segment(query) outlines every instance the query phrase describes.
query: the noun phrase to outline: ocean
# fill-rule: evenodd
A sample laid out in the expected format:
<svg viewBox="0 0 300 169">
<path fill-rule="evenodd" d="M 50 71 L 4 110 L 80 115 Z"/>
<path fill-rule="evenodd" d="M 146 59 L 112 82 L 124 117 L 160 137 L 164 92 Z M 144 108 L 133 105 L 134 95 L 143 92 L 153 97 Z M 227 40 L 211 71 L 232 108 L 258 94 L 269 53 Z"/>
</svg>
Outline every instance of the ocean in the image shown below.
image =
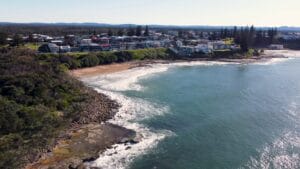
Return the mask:
<svg viewBox="0 0 300 169">
<path fill-rule="evenodd" d="M 105 169 L 218 169 L 300 169 L 300 58 L 291 59 L 274 59 L 266 63 L 239 64 L 216 62 L 193 62 L 189 63 L 159 64 L 148 67 L 136 68 L 122 72 L 83 79 L 84 83 L 109 96 L 122 105 L 117 115 L 110 122 L 136 131 L 140 140 L 139 144 L 131 145 L 116 145 L 101 154 L 99 159 L 88 165 Z"/>
</svg>

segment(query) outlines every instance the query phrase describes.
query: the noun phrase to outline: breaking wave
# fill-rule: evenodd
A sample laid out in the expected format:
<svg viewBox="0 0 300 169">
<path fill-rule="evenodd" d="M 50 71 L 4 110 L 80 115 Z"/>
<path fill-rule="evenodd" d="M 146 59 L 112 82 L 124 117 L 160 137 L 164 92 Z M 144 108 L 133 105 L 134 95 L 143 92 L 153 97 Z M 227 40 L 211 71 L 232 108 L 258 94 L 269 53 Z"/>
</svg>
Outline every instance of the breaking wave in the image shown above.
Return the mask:
<svg viewBox="0 0 300 169">
<path fill-rule="evenodd" d="M 201 66 L 224 65 L 235 64 L 237 63 L 205 61 L 207 62 L 199 61 L 192 62 L 183 62 L 164 64 L 155 64 L 144 67 L 139 67 L 116 73 L 86 78 L 81 79 L 85 84 L 95 89 L 95 90 L 108 96 L 112 99 L 117 101 L 121 106 L 118 112 L 113 119 L 109 121 L 110 123 L 122 126 L 129 129 L 136 131 L 139 142 L 136 144 L 117 144 L 99 155 L 101 156 L 95 161 L 88 163 L 88 167 L 95 167 L 103 169 L 123 169 L 128 167 L 135 158 L 152 150 L 161 141 L 167 137 L 174 136 L 173 132 L 165 130 L 154 130 L 142 124 L 141 121 L 145 119 L 160 116 L 170 112 L 169 107 L 158 103 L 154 103 L 143 99 L 130 97 L 125 96 L 122 92 L 131 90 L 140 91 L 145 88 L 137 82 L 143 78 L 146 78 L 155 74 L 164 72 L 173 67 L 188 66 Z M 267 168 L 270 162 L 275 166 L 299 166 L 299 155 L 297 154 L 291 157 L 284 152 L 273 158 L 268 158 L 270 153 L 272 153 L 274 146 L 280 145 L 280 141 L 274 143 L 274 145 L 270 147 L 266 147 L 259 159 L 253 159 L 247 164 L 248 168 L 256 168 L 257 166 Z M 300 145 L 300 136 L 292 140 Z"/>
<path fill-rule="evenodd" d="M 95 167 L 103 169 L 123 169 L 129 166 L 132 161 L 137 157 L 148 152 L 152 149 L 162 140 L 167 137 L 175 135 L 171 131 L 163 130 L 155 131 L 140 123 L 140 121 L 149 118 L 160 116 L 170 112 L 169 107 L 161 104 L 151 102 L 138 98 L 127 97 L 121 92 L 131 90 L 139 91 L 145 88 L 138 83 L 140 79 L 148 77 L 155 74 L 167 71 L 169 68 L 181 66 L 195 66 L 200 65 L 204 66 L 228 64 L 229 63 L 215 62 L 179 62 L 181 63 L 160 64 L 150 65 L 146 67 L 141 67 L 135 68 L 121 72 L 82 79 L 85 84 L 93 88 L 98 92 L 102 93 L 117 101 L 121 106 L 118 112 L 113 119 L 109 121 L 110 123 L 122 126 L 129 129 L 136 131 L 139 142 L 136 144 L 115 144 L 112 148 L 108 149 L 95 161 L 87 164 L 90 167 Z"/>
<path fill-rule="evenodd" d="M 272 143 L 271 144 L 266 146 L 261 150 L 259 150 L 259 156 L 257 157 L 251 157 L 250 161 L 243 167 L 241 168 L 258 169 L 256 168 L 267 169 L 296 169 L 300 168 L 300 135 L 295 132 L 287 132 L 281 137 L 277 139 Z M 294 149 L 298 150 L 298 153 L 294 151 L 293 152 L 295 153 L 291 153 L 290 150 L 296 150 Z"/>
<path fill-rule="evenodd" d="M 164 130 L 154 131 L 141 124 L 140 121 L 149 118 L 162 115 L 169 112 L 169 107 L 155 103 L 151 103 L 145 100 L 137 98 L 132 98 L 124 95 L 119 91 L 132 90 L 141 90 L 142 86 L 137 83 L 139 78 L 167 70 L 168 69 L 163 67 L 157 68 L 143 67 L 145 68 L 136 68 L 124 72 L 91 78 L 83 79 L 86 84 L 92 87 L 99 92 L 108 95 L 112 99 L 120 103 L 121 107 L 113 119 L 108 122 L 136 131 L 138 142 L 137 144 L 115 144 L 112 148 L 108 149 L 95 161 L 87 164 L 90 167 L 94 167 L 106 169 L 124 169 L 131 163 L 133 159 L 147 152 L 153 148 L 163 139 L 174 134 L 172 132 Z"/>
<path fill-rule="evenodd" d="M 256 157 L 251 157 L 249 162 L 242 168 L 251 169 L 255 169 L 259 168 L 264 169 L 300 169 L 300 134 L 298 130 L 300 126 L 295 126 L 296 131 L 287 131 L 283 132 L 282 136 L 276 139 L 270 144 L 266 145 L 260 150 L 258 150 L 260 156 Z M 287 106 L 287 114 L 291 117 L 288 117 L 297 121 L 299 120 L 299 105 L 294 101 Z"/>
</svg>

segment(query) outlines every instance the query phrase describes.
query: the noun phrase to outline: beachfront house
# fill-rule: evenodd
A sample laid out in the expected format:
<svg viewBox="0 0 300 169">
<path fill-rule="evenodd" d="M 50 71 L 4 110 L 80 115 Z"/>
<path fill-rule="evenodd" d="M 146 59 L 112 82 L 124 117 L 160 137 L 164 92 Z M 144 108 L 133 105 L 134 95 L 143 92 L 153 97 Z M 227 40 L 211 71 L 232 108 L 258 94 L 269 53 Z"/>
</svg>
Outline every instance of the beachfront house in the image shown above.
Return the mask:
<svg viewBox="0 0 300 169">
<path fill-rule="evenodd" d="M 81 52 L 91 52 L 102 51 L 102 47 L 99 45 L 95 43 L 92 43 L 88 44 L 81 44 L 80 47 L 79 46 Z"/>
<path fill-rule="evenodd" d="M 188 56 L 192 55 L 195 51 L 195 48 L 191 46 L 181 46 L 178 51 L 178 54 L 184 56 Z"/>
<path fill-rule="evenodd" d="M 269 49 L 274 50 L 283 50 L 284 48 L 284 46 L 280 44 L 271 44 L 269 47 Z"/>
<path fill-rule="evenodd" d="M 195 52 L 202 52 L 207 54 L 212 52 L 213 50 L 213 46 L 208 44 L 197 44 L 199 45 L 195 46 Z"/>
</svg>

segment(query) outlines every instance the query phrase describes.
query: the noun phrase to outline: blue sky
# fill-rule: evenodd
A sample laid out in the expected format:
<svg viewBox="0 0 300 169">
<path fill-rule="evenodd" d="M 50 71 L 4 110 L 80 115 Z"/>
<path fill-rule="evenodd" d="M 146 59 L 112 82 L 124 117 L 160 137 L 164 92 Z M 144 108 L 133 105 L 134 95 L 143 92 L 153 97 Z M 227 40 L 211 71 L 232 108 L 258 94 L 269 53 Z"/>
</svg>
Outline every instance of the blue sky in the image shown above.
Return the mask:
<svg viewBox="0 0 300 169">
<path fill-rule="evenodd" d="M 300 0 L 46 0 L 0 0 L 0 22 L 92 22 L 117 24 L 122 23 L 146 24 L 183 25 L 243 25 L 270 26 L 300 26 Z"/>
</svg>

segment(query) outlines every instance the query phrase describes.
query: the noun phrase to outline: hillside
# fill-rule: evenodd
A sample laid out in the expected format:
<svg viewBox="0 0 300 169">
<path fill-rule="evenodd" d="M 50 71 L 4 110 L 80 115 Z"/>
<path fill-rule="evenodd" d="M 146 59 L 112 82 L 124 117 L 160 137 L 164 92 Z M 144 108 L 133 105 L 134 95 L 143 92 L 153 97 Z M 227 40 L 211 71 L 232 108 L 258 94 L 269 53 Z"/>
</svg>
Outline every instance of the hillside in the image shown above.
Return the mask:
<svg viewBox="0 0 300 169">
<path fill-rule="evenodd" d="M 56 142 L 58 138 L 64 137 L 65 131 L 74 125 L 87 124 L 94 122 L 102 122 L 112 117 L 118 105 L 105 96 L 97 93 L 86 87 L 82 84 L 65 73 L 63 67 L 54 59 L 50 62 L 43 62 L 36 59 L 37 55 L 32 51 L 24 49 L 2 48 L 0 51 L 0 142 L 0 168 L 13 169 L 23 167 L 26 163 L 35 162 L 45 152 L 49 152 Z"/>
</svg>

